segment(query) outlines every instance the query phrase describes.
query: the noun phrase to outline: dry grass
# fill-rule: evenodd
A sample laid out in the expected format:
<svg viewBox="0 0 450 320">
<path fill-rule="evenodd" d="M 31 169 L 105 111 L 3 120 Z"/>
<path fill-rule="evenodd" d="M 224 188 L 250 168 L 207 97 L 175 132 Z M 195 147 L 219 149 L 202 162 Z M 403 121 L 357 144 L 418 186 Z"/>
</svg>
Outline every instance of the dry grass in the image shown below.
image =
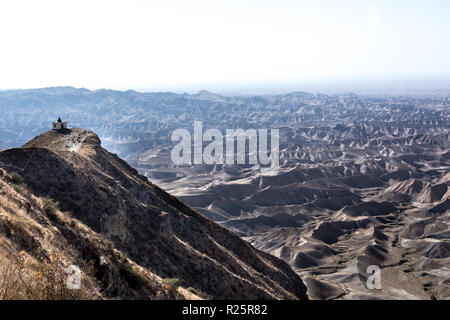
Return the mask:
<svg viewBox="0 0 450 320">
<path fill-rule="evenodd" d="M 167 293 L 169 286 L 159 277 L 136 264 L 120 251 L 114 248 L 114 243 L 95 232 L 86 225 L 69 214 L 60 211 L 57 202 L 49 198 L 38 197 L 30 193 L 27 185 L 21 185 L 23 192 L 19 193 L 15 192 L 12 185 L 1 178 L 6 176 L 5 172 L 0 168 L 0 300 L 55 300 L 127 298 L 170 299 Z M 91 250 L 95 255 L 101 252 L 108 258 L 107 275 L 98 276 L 100 266 L 94 267 L 94 261 L 86 262 L 80 252 L 87 249 L 86 244 L 92 244 Z M 72 290 L 67 287 L 66 283 L 69 276 L 67 268 L 72 264 L 78 265 L 82 271 L 80 290 Z M 186 291 L 186 295 L 174 294 L 177 298 L 188 298 L 194 295 Z M 60 230 L 69 230 L 64 236 Z M 79 236 L 71 242 L 70 236 Z M 83 243 L 83 247 L 77 247 L 78 243 Z M 146 296 L 139 292 L 148 292 Z M 121 262 L 129 260 L 126 265 Z"/>
<path fill-rule="evenodd" d="M 80 289 L 70 289 L 67 285 L 68 276 L 67 267 L 60 255 L 51 255 L 49 259 L 42 258 L 40 262 L 34 262 L 24 254 L 12 261 L 8 258 L 2 256 L 2 263 L 0 266 L 0 300 L 65 300 L 94 299 L 98 297 L 96 290 L 92 290 L 91 282 L 86 277 L 82 278 Z"/>
<path fill-rule="evenodd" d="M 0 179 L 0 300 L 57 300 L 94 299 L 99 297 L 96 281 L 92 275 L 94 272 L 90 265 L 81 266 L 82 272 L 80 289 L 68 289 L 67 281 L 70 274 L 67 273 L 72 255 L 67 252 L 50 244 L 46 235 L 51 234 L 50 230 L 40 224 L 35 220 L 38 216 L 39 211 L 57 213 L 57 203 L 48 198 L 40 199 L 28 194 L 17 193 L 13 191 L 15 184 L 8 185 L 5 181 Z M 42 257 L 39 257 L 39 251 L 42 251 Z"/>
<path fill-rule="evenodd" d="M 42 206 L 42 210 L 47 214 L 49 214 L 54 215 L 58 209 L 59 203 L 50 198 L 45 197 L 47 198 L 41 198 Z"/>
</svg>

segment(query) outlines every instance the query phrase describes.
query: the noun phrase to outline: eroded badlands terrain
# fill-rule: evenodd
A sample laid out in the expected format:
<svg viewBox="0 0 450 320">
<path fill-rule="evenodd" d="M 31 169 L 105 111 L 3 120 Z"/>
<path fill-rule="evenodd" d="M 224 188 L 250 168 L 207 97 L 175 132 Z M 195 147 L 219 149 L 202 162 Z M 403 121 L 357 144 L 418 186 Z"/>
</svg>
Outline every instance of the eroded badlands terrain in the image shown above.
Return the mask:
<svg viewBox="0 0 450 320">
<path fill-rule="evenodd" d="M 262 175 L 258 166 L 242 165 L 199 165 L 191 167 L 174 167 L 170 160 L 170 146 L 157 146 L 128 155 L 128 161 L 155 183 L 195 208 L 203 214 L 233 231 L 256 247 L 285 260 L 306 282 L 309 297 L 317 299 L 450 299 L 450 233 L 449 226 L 450 192 L 449 188 L 450 170 L 448 100 L 431 100 L 398 98 L 325 97 L 317 96 L 304 101 L 294 95 L 289 100 L 299 99 L 297 108 L 283 108 L 283 102 L 279 100 L 279 107 L 252 113 L 247 108 L 249 119 L 258 119 L 256 127 L 280 127 L 281 168 L 271 175 Z M 367 268 L 372 265 L 381 267 L 381 290 L 368 290 L 367 285 Z"/>
<path fill-rule="evenodd" d="M 308 288 L 308 297 L 315 299 L 450 299 L 450 189 L 450 150 L 449 146 L 450 110 L 449 95 L 362 96 L 354 94 L 323 95 L 298 92 L 287 94 L 260 96 L 225 96 L 203 91 L 197 94 L 119 92 L 106 90 L 93 91 L 70 88 L 51 88 L 43 90 L 1 93 L 0 97 L 1 115 L 0 140 L 7 146 L 23 143 L 48 125 L 48 118 L 60 116 L 69 120 L 69 125 L 87 128 L 96 131 L 108 149 L 117 153 L 155 184 L 182 200 L 202 214 L 228 228 L 253 245 L 286 261 L 301 277 Z M 192 129 L 194 121 L 202 121 L 204 128 L 226 129 L 275 128 L 280 129 L 280 168 L 271 174 L 263 175 L 258 165 L 202 165 L 177 167 L 171 162 L 170 152 L 174 144 L 170 139 L 171 133 L 178 128 Z M 381 289 L 369 290 L 366 281 L 368 277 L 367 268 L 373 264 L 381 268 Z M 14 114 L 14 106 L 21 109 L 20 115 Z"/>
</svg>

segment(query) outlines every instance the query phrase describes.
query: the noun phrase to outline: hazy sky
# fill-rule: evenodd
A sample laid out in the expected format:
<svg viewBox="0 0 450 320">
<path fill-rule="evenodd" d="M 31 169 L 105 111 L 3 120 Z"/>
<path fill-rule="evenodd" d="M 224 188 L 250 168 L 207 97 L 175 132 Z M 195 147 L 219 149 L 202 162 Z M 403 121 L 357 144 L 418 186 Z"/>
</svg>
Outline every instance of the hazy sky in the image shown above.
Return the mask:
<svg viewBox="0 0 450 320">
<path fill-rule="evenodd" d="M 196 88 L 217 86 L 282 83 L 301 81 L 325 81 L 360 78 L 418 78 L 450 75 L 450 1 L 446 0 L 370 0 L 271 0 L 205 0 L 119 1 L 1 0 L 0 5 L 0 88 L 23 88 L 68 85 L 91 88 L 150 89 Z"/>
</svg>

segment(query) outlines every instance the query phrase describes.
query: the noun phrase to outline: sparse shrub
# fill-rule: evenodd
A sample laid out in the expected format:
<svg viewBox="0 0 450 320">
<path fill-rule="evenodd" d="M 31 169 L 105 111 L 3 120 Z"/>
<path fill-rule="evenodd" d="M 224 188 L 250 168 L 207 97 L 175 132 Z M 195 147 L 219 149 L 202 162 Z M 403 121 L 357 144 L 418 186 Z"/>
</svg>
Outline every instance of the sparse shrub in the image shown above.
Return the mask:
<svg viewBox="0 0 450 320">
<path fill-rule="evenodd" d="M 178 278 L 170 278 L 172 279 L 167 279 L 164 281 L 169 287 L 168 294 L 173 297 L 177 292 L 178 287 L 180 286 L 181 282 Z"/>
<path fill-rule="evenodd" d="M 16 172 L 12 172 L 10 175 L 10 179 L 11 183 L 18 185 L 19 184 L 23 183 L 23 179 L 21 175 L 20 174 Z"/>
<path fill-rule="evenodd" d="M 188 289 L 187 287 L 187 291 L 193 294 L 198 295 L 198 291 L 194 288 L 193 287 L 189 287 Z"/>
<path fill-rule="evenodd" d="M 178 278 L 173 278 L 169 279 L 167 279 L 166 278 L 165 283 L 173 287 L 179 287 L 181 282 Z"/>
<path fill-rule="evenodd" d="M 14 190 L 18 193 L 22 193 L 23 191 L 22 187 L 20 187 L 20 186 L 16 184 L 13 184 L 11 185 Z"/>
<path fill-rule="evenodd" d="M 42 208 L 45 213 L 54 215 L 55 214 L 57 209 L 58 209 L 59 203 L 50 198 L 42 198 L 41 200 L 42 204 Z"/>
<path fill-rule="evenodd" d="M 114 248 L 114 243 L 109 239 L 104 239 L 103 242 L 105 246 L 111 250 Z"/>
<path fill-rule="evenodd" d="M 132 289 L 137 289 L 141 288 L 145 281 L 142 278 L 133 268 L 131 264 L 128 262 L 124 262 L 120 267 L 119 273 L 124 279 Z"/>
</svg>

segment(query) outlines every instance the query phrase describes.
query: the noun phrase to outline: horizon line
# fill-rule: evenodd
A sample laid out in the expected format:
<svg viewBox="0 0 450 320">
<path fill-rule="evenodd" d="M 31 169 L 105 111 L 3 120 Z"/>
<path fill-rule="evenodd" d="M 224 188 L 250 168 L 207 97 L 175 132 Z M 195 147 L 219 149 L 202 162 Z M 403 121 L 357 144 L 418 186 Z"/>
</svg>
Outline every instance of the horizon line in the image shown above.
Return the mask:
<svg viewBox="0 0 450 320">
<path fill-rule="evenodd" d="M 450 75 L 441 77 L 407 78 L 400 77 L 396 78 L 366 78 L 317 80 L 280 82 L 240 83 L 233 83 L 210 85 L 212 84 L 194 84 L 150 86 L 141 85 L 135 86 L 113 86 L 109 87 L 105 86 L 98 87 L 90 86 L 64 85 L 53 85 L 38 87 L 22 87 L 0 88 L 0 92 L 15 91 L 25 91 L 69 88 L 79 90 L 86 90 L 94 92 L 103 90 L 107 91 L 126 92 L 130 91 L 143 94 L 150 93 L 169 93 L 195 95 L 203 92 L 207 92 L 222 95 L 265 95 L 284 94 L 298 92 L 316 93 L 327 92 L 331 92 L 343 94 L 348 93 L 358 93 L 358 91 L 380 91 L 382 92 L 407 90 L 409 91 L 414 89 L 419 91 L 448 91 L 450 94 Z M 440 83 L 436 86 L 424 85 L 424 84 Z M 416 87 L 407 87 L 415 84 Z M 418 83 L 423 85 L 418 87 Z"/>
</svg>

